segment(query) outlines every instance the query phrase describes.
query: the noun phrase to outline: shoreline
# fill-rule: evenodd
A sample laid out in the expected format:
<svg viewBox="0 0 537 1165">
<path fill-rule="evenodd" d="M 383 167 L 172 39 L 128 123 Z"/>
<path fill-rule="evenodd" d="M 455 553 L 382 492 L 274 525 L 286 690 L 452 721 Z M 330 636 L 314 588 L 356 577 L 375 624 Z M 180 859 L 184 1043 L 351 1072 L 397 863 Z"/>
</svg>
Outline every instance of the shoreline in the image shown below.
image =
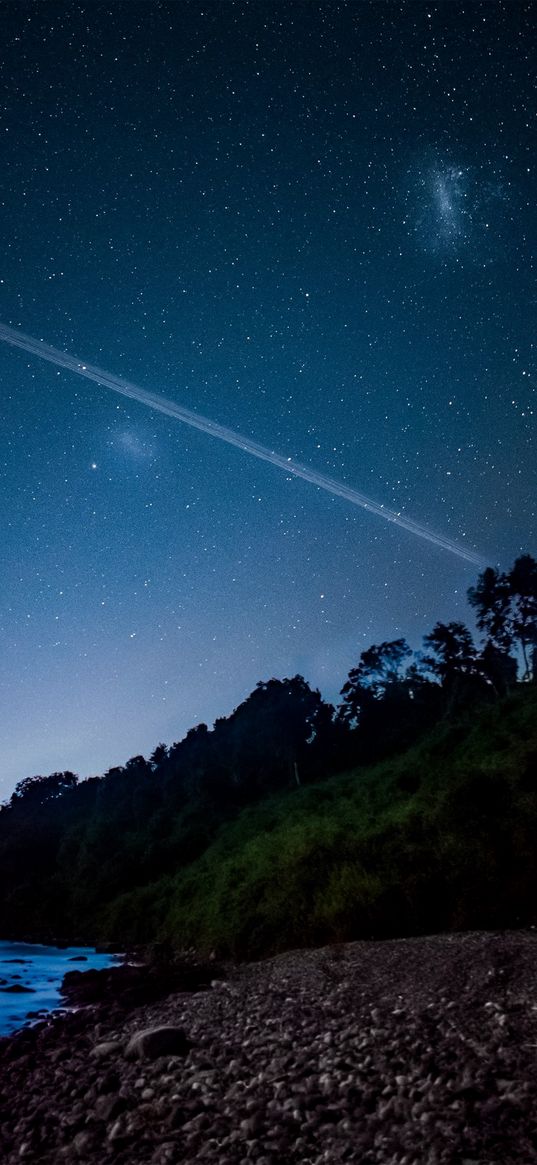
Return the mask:
<svg viewBox="0 0 537 1165">
<path fill-rule="evenodd" d="M 0 939 L 0 1036 L 13 1034 L 18 1030 L 61 1009 L 65 1004 L 60 995 L 64 977 L 75 968 L 95 972 L 116 965 L 118 960 L 112 955 L 97 952 L 94 947 L 71 946 L 59 947 L 44 943 L 30 943 L 20 940 Z"/>
<path fill-rule="evenodd" d="M 161 1000 L 125 1008 L 119 999 L 57 1017 L 0 1041 L 0 1154 L 5 1165 L 23 1160 L 35 1165 L 55 1165 L 63 1160 L 91 1165 L 170 1165 L 186 1160 L 206 1165 L 293 1165 L 359 1162 L 364 1165 L 423 1165 L 425 1145 L 427 1165 L 460 1165 L 461 1159 L 492 1165 L 527 1165 L 537 1158 L 537 935 L 529 930 L 492 933 L 476 932 L 347 944 L 285 953 L 262 962 L 227 966 L 227 979 L 214 979 L 203 991 L 176 991 Z M 175 1029 L 165 1037 L 139 1035 L 163 1027 Z"/>
</svg>

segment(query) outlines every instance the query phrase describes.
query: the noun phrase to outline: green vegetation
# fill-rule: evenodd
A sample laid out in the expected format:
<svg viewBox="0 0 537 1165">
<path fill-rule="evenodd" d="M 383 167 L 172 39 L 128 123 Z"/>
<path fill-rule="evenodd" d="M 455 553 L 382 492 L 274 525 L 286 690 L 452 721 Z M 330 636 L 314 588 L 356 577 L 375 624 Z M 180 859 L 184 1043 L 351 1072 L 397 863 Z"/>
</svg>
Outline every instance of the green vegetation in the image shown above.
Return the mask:
<svg viewBox="0 0 537 1165">
<path fill-rule="evenodd" d="M 486 570 L 469 596 L 487 639 L 479 652 L 463 623 L 438 624 L 425 639 L 426 655 L 414 657 L 403 639 L 376 645 L 363 652 L 343 688 L 340 709 L 331 709 L 301 677 L 264 682 L 226 719 L 219 720 L 211 731 L 201 724 L 171 748 L 160 744 L 148 760 L 138 756 L 101 777 L 81 782 L 70 772 L 23 780 L 0 812 L 0 932 L 13 937 L 111 940 L 121 945 L 161 939 L 238 958 L 252 957 L 288 948 L 362 937 L 404 935 L 460 928 L 515 926 L 535 922 L 537 878 L 537 562 L 525 555 L 507 576 Z M 523 667 L 517 679 L 517 652 Z"/>
<path fill-rule="evenodd" d="M 173 878 L 116 899 L 101 917 L 103 936 L 136 940 L 157 933 L 179 944 L 238 957 L 251 957 L 288 948 L 365 937 L 381 937 L 475 927 L 516 926 L 536 921 L 537 857 L 537 688 L 528 686 L 475 717 L 436 729 L 421 745 L 392 760 L 265 800 L 226 825 L 201 857 Z M 143 918 L 148 931 L 138 929 Z"/>
</svg>

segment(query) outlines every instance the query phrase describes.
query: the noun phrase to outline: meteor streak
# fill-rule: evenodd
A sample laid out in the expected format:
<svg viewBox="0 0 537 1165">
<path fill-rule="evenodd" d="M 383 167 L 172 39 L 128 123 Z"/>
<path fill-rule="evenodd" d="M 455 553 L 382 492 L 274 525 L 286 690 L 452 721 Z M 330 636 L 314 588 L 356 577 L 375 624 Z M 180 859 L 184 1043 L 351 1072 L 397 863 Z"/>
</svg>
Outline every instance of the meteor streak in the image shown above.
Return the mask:
<svg viewBox="0 0 537 1165">
<path fill-rule="evenodd" d="M 290 475 L 304 480 L 321 489 L 371 513 L 445 550 L 479 566 L 483 565 L 483 560 L 476 554 L 446 537 L 436 533 L 400 513 L 390 509 L 360 492 L 308 467 L 281 455 L 251 439 L 159 395 L 155 395 L 132 383 L 59 350 L 8 326 L 0 324 L 0 340 L 8 344 L 81 376 L 163 414 L 169 416 L 273 465 Z"/>
</svg>

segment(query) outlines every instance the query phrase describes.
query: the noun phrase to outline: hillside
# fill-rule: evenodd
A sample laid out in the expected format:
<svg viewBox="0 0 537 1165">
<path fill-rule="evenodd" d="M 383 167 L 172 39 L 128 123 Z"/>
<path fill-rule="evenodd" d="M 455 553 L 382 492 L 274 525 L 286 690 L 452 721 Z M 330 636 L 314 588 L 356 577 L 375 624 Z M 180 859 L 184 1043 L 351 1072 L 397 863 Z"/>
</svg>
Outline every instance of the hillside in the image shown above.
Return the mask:
<svg viewBox="0 0 537 1165">
<path fill-rule="evenodd" d="M 537 561 L 526 553 L 504 574 L 488 566 L 467 594 L 484 641 L 479 650 L 464 622 L 437 623 L 423 639 L 423 651 L 413 651 L 402 637 L 364 649 L 342 688 L 340 706 L 333 707 L 301 676 L 264 680 L 226 717 L 192 727 L 183 739 L 81 782 L 70 770 L 22 779 L 0 811 L 0 931 L 5 937 L 52 941 L 110 941 L 120 945 L 160 941 L 242 959 L 333 941 L 418 934 L 472 927 L 512 927 L 533 921 L 537 861 L 534 843 L 537 815 Z"/>
<path fill-rule="evenodd" d="M 155 750 L 151 763 L 136 757 L 122 769 L 80 784 L 68 773 L 25 782 L 0 814 L 0 930 L 6 937 L 125 944 L 161 941 L 241 959 L 335 941 L 432 933 L 446 930 L 526 925 L 534 920 L 537 867 L 537 685 L 525 682 L 501 700 L 472 703 L 454 718 L 443 717 L 413 748 L 394 751 L 382 761 L 331 775 L 343 750 L 332 722 L 323 722 L 323 705 L 300 678 L 263 685 L 226 721 L 218 722 L 211 734 L 202 725 L 172 750 Z M 390 736 L 390 702 L 374 711 L 386 718 L 386 737 Z M 294 780 L 290 756 L 299 757 L 302 784 Z M 317 736 L 307 743 L 311 715 L 317 716 Z M 300 717 L 289 716 L 293 701 L 299 705 Z"/>
<path fill-rule="evenodd" d="M 112 900 L 98 917 L 98 936 L 120 942 L 161 938 L 242 958 L 331 941 L 414 934 L 472 927 L 515 926 L 534 922 L 537 875 L 537 687 L 528 685 L 492 707 L 449 725 L 438 726 L 420 745 L 379 765 L 357 769 L 319 783 L 264 800 L 222 826 L 203 854 L 173 877 L 169 876 Z"/>
</svg>

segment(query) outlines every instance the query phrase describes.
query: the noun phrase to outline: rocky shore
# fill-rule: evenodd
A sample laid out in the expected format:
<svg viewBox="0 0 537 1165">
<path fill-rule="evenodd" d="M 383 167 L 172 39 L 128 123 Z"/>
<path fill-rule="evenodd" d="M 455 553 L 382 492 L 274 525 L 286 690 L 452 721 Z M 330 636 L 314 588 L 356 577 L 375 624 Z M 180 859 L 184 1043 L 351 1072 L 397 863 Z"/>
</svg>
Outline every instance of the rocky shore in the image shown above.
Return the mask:
<svg viewBox="0 0 537 1165">
<path fill-rule="evenodd" d="M 24 1162 L 57 1165 L 62 1162 L 170 1165 L 181 1162 L 215 1165 L 334 1165 L 530 1165 L 537 1160 L 537 937 L 532 931 L 493 934 L 472 933 L 380 942 L 358 942 L 311 951 L 296 951 L 259 963 L 226 968 L 228 975 L 199 990 L 176 990 L 160 1001 L 122 1005 L 121 996 L 54 1018 L 0 1042 L 0 1159 L 4 1165 Z"/>
</svg>

